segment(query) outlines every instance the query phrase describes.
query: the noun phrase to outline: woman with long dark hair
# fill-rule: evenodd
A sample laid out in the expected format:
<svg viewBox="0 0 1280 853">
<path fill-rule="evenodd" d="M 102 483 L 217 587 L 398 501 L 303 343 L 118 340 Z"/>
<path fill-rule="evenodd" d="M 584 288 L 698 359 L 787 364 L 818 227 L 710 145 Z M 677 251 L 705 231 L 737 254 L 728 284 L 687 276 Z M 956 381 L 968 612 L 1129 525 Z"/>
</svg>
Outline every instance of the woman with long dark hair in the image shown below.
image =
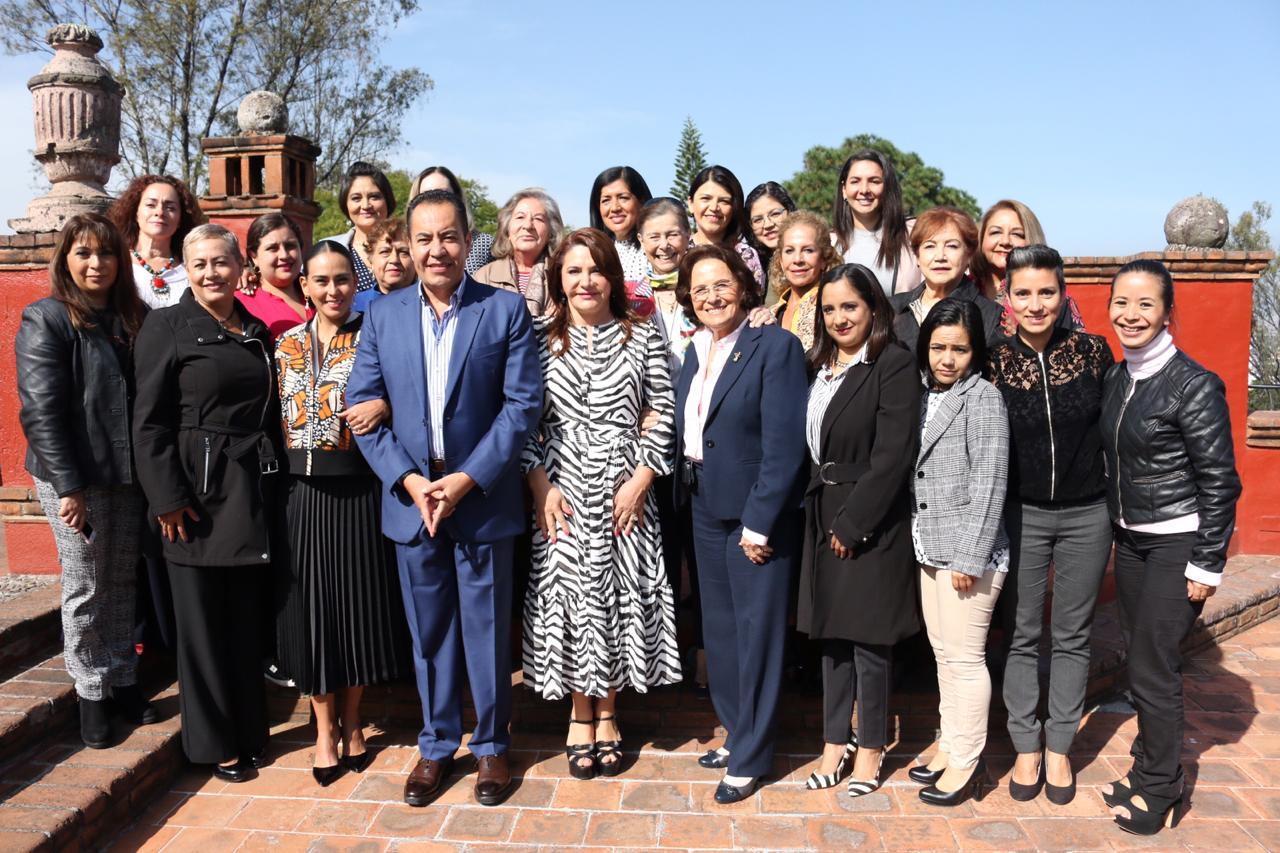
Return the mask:
<svg viewBox="0 0 1280 853">
<path fill-rule="evenodd" d="M 79 701 L 81 740 L 91 748 L 107 748 L 112 740 L 107 702 L 133 723 L 154 723 L 156 715 L 137 687 L 137 658 L 133 646 L 136 570 L 144 528 L 145 501 L 137 485 L 130 436 L 130 414 L 133 398 L 133 347 L 146 312 L 128 268 L 126 245 L 115 225 L 98 213 L 73 216 L 61 230 L 50 264 L 50 295 L 25 307 L 15 343 L 21 425 L 28 445 L 25 466 L 53 532 L 61 569 L 61 610 L 64 660 Z"/>
<path fill-rule="evenodd" d="M 887 296 L 912 290 L 920 283 L 920 272 L 909 241 L 911 223 L 907 218 L 897 174 L 890 160 L 883 154 L 872 149 L 865 149 L 852 154 L 842 166 L 835 194 L 832 217 L 833 232 L 837 247 L 846 262 L 859 263 L 872 270 Z"/>
<path fill-rule="evenodd" d="M 679 682 L 681 676 L 672 591 L 664 567 L 653 482 L 672 470 L 674 412 L 667 353 L 660 330 L 653 323 L 637 322 L 629 307 L 622 270 L 610 237 L 598 229 L 581 229 L 568 235 L 550 261 L 547 295 L 555 310 L 535 320 L 546 397 L 539 429 L 527 445 L 522 464 L 533 494 L 537 528 L 533 541 L 533 564 L 524 609 L 524 670 L 526 683 L 549 700 L 571 695 L 572 711 L 566 749 L 570 772 L 576 778 L 617 775 L 622 769 L 616 709 L 617 692 L 627 687 L 642 693 L 652 686 Z M 638 432 L 642 415 L 647 409 L 657 415 L 647 430 Z"/>
<path fill-rule="evenodd" d="M 143 175 L 132 180 L 108 210 L 107 216 L 122 234 L 132 262 L 122 261 L 131 267 L 138 294 L 145 304 L 153 308 L 175 305 L 187 287 L 187 276 L 181 260 L 181 248 L 187 232 L 206 220 L 195 197 L 186 184 L 174 177 L 162 175 Z"/>
<path fill-rule="evenodd" d="M 637 228 L 641 209 L 653 196 L 643 177 L 633 168 L 625 165 L 607 168 L 597 175 L 591 187 L 588 207 L 591 227 L 612 235 L 617 253 L 622 264 L 625 280 L 633 285 L 644 282 L 647 269 L 647 262 L 639 241 Z"/>
<path fill-rule="evenodd" d="M 817 292 L 818 308 L 810 365 L 816 373 L 808 398 L 806 432 L 811 466 L 806 498 L 806 521 L 797 626 L 821 644 L 824 700 L 823 756 L 806 783 L 811 790 L 836 786 L 853 760 L 848 793 L 857 798 L 878 788 L 880 770 L 890 737 L 889 712 L 893 644 L 917 632 L 915 572 L 910 533 L 911 506 L 907 480 L 916 446 L 920 383 L 911 355 L 896 343 L 890 306 L 871 269 L 848 263 L 826 271 Z M 850 724 L 856 699 L 858 729 L 855 737 Z"/>
<path fill-rule="evenodd" d="M 1137 260 L 1120 267 L 1112 281 L 1109 314 L 1125 358 L 1106 375 L 1101 422 L 1107 477 L 1107 499 L 1114 527 L 1116 591 L 1127 632 L 1129 683 L 1138 718 L 1138 734 L 1130 750 L 1135 762 L 1123 778 L 1107 785 L 1102 793 L 1120 829 L 1149 836 L 1176 821 L 1186 779 L 1180 761 L 1185 726 L 1180 644 L 1221 582 L 1242 484 L 1235 467 L 1229 408 L 1221 379 L 1178 350 L 1170 330 L 1174 314 L 1174 284 L 1168 269 L 1157 260 Z"/>
<path fill-rule="evenodd" d="M 752 274 L 753 281 L 763 295 L 766 287 L 766 274 L 758 254 L 747 241 L 746 235 L 750 233 L 742 187 L 735 175 L 724 166 L 713 165 L 700 170 L 690 183 L 687 203 L 696 227 L 693 237 L 694 245 L 720 245 L 736 251 Z"/>
</svg>

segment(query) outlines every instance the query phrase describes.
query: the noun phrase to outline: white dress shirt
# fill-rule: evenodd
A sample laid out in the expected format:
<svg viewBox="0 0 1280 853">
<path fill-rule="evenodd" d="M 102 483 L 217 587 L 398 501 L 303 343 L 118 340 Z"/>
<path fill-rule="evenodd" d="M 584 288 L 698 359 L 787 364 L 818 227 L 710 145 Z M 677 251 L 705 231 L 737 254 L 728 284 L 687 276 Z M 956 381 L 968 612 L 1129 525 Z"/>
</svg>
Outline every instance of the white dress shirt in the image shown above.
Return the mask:
<svg viewBox="0 0 1280 853">
<path fill-rule="evenodd" d="M 438 318 L 424 291 L 420 290 L 423 342 L 431 441 L 431 452 L 433 460 L 444 460 L 445 454 L 444 419 L 445 400 L 452 348 L 457 325 L 458 311 L 467 280 L 466 275 L 454 292 L 443 315 Z"/>
</svg>

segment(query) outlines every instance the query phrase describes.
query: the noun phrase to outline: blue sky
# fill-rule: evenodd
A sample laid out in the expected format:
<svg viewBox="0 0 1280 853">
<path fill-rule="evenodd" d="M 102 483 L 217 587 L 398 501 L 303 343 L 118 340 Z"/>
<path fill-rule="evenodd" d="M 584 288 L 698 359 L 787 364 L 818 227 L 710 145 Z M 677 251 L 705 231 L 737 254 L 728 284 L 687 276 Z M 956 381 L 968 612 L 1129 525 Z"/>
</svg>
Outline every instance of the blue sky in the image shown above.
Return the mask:
<svg viewBox="0 0 1280 853">
<path fill-rule="evenodd" d="M 881 135 L 945 171 L 947 182 L 972 192 L 984 206 L 1002 197 L 1020 198 L 1036 211 L 1051 242 L 1066 254 L 1123 254 L 1163 247 L 1162 219 L 1177 199 L 1200 192 L 1218 197 L 1234 217 L 1257 198 L 1274 203 L 1280 220 L 1280 5 L 1277 1 L 1020 3 L 754 2 L 537 3 L 424 1 L 424 8 L 376 47 L 390 65 L 417 64 L 433 77 L 437 86 L 407 118 L 405 144 L 390 159 L 410 171 L 438 162 L 487 184 L 497 202 L 524 185 L 543 185 L 558 199 L 569 223 L 586 225 L 589 184 L 600 168 L 624 162 L 639 168 L 656 192 L 670 187 L 676 143 L 686 113 L 698 124 L 711 160 L 732 168 L 748 189 L 764 179 L 787 179 L 799 168 L 805 149 L 863 132 Z M 0 110 L 13 116 L 31 109 L 25 82 L 46 60 L 31 56 L 0 59 Z M 19 215 L 41 180 L 13 167 L 0 178 L 0 219 Z M 30 157 L 29 124 L 0 140 L 4 163 Z"/>
</svg>

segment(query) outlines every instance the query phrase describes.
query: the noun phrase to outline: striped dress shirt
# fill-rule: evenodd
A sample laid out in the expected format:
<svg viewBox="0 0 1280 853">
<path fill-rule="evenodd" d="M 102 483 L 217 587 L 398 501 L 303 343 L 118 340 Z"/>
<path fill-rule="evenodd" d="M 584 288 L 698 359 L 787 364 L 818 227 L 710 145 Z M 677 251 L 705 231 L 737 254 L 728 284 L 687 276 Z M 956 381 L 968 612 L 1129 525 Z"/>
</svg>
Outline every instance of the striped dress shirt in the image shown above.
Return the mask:
<svg viewBox="0 0 1280 853">
<path fill-rule="evenodd" d="M 465 275 L 462 281 L 452 295 L 448 307 L 442 316 L 438 318 L 424 291 L 420 291 L 424 353 L 424 365 L 427 381 L 427 391 L 432 460 L 444 460 L 446 455 L 444 431 L 444 413 L 450 360 L 457 323 L 458 311 L 467 280 Z"/>
</svg>

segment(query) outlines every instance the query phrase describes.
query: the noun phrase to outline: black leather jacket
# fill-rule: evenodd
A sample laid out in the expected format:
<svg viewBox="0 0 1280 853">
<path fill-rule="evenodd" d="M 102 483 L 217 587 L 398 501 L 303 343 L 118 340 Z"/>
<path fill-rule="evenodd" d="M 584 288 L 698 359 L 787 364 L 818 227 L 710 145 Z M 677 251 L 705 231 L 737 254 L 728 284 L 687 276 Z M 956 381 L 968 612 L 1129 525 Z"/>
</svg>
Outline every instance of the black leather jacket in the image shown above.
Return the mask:
<svg viewBox="0 0 1280 853">
<path fill-rule="evenodd" d="M 1102 407 L 1101 423 L 1107 478 L 1107 500 L 1112 517 L 1133 524 L 1146 524 L 1198 513 L 1197 540 L 1190 562 L 1205 571 L 1221 572 L 1235 521 L 1235 506 L 1242 488 L 1235 466 L 1229 412 L 1222 380 L 1179 351 L 1155 376 L 1134 382 L 1121 362 L 1107 372 Z"/>
<path fill-rule="evenodd" d="M 50 296 L 25 307 L 15 345 L 21 425 L 28 444 L 24 467 L 33 477 L 50 483 L 60 498 L 89 487 L 134 483 L 130 435 L 130 407 L 131 365 L 121 365 L 102 323 L 92 329 L 74 329 L 66 306 Z"/>
</svg>

